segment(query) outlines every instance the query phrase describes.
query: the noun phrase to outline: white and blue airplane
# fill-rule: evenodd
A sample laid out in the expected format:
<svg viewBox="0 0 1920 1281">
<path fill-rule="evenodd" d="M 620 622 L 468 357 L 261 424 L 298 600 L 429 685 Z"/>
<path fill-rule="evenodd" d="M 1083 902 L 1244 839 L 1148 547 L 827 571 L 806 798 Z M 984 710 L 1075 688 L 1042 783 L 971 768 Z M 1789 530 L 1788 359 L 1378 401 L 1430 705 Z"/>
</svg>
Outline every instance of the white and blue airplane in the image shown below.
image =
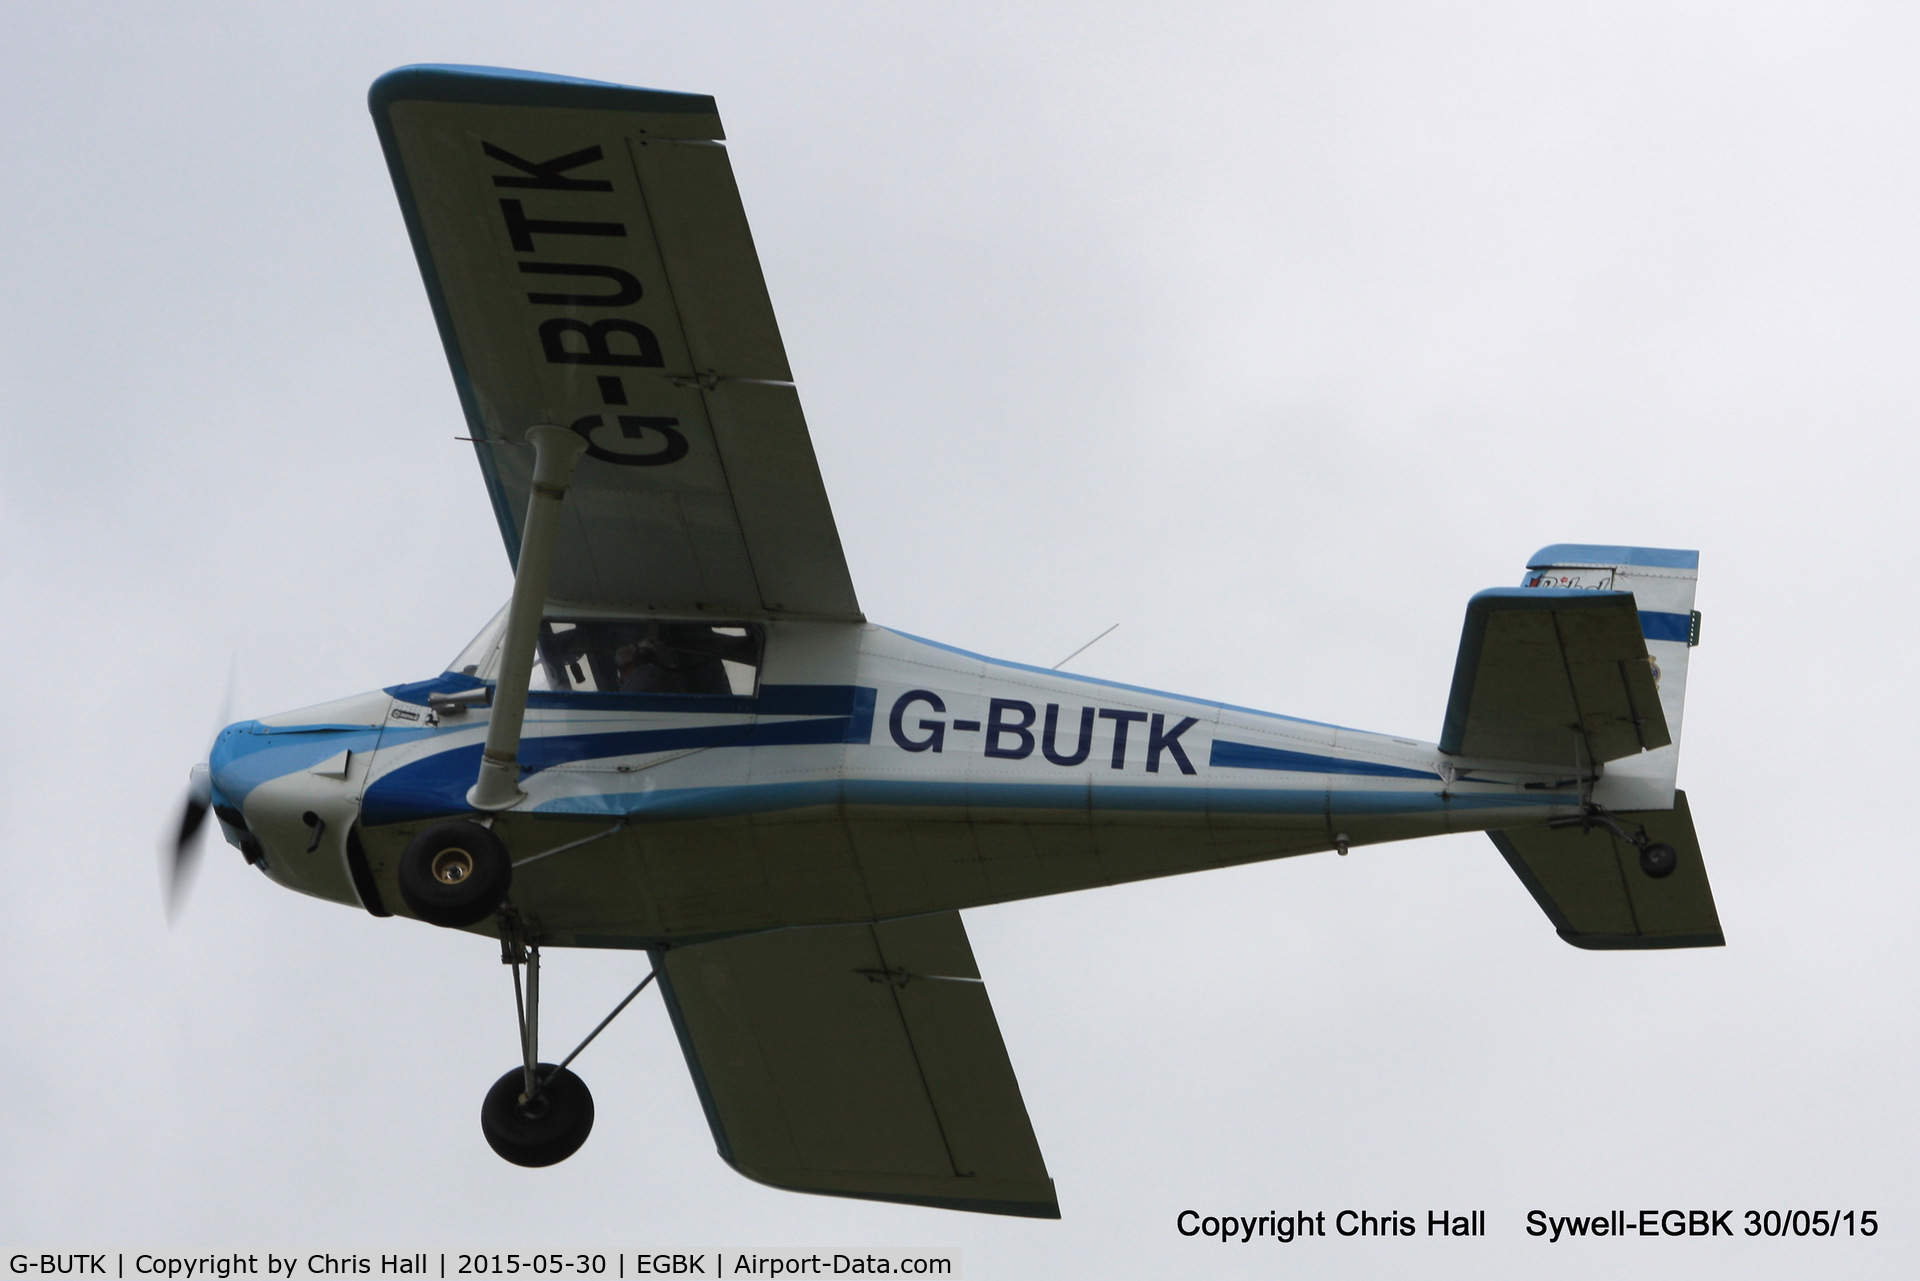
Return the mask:
<svg viewBox="0 0 1920 1281">
<path fill-rule="evenodd" d="M 481 1128 L 500 1156 L 535 1167 L 565 1159 L 587 1138 L 594 1104 L 577 1075 L 538 1056 L 539 949 L 547 946 L 645 951 L 722 1157 L 743 1175 L 784 1189 L 1014 1215 L 1058 1218 L 1058 1202 L 961 921 L 962 909 L 1186 872 L 1451 832 L 1485 830 L 1565 940 L 1596 949 L 1716 946 L 1724 941 L 1676 767 L 1689 654 L 1698 637 L 1694 551 L 1554 544 L 1532 555 L 1520 584 L 1471 597 L 1438 743 L 1369 733 L 986 657 L 869 623 L 858 604 L 710 98 L 487 68 L 416 65 L 377 80 L 369 101 L 515 577 L 511 600 L 439 675 L 223 729 L 195 779 L 174 852 L 176 883 L 207 811 L 248 862 L 285 887 L 368 911 L 498 938 L 518 998 L 522 1061 L 485 1096 Z"/>
</svg>

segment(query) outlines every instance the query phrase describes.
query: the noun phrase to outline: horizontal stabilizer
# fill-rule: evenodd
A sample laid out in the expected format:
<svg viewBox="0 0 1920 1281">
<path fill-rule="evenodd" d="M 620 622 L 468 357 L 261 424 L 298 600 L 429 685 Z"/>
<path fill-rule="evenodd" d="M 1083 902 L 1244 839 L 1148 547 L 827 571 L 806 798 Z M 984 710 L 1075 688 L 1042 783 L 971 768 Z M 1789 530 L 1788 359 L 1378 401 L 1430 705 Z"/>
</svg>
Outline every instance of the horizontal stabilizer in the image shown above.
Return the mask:
<svg viewBox="0 0 1920 1281">
<path fill-rule="evenodd" d="M 1470 599 L 1439 749 L 1446 754 L 1531 763 L 1584 775 L 1592 765 L 1668 745 L 1670 738 L 1633 593 L 1533 587 L 1482 591 Z"/>
<path fill-rule="evenodd" d="M 1672 846 L 1678 861 L 1671 874 L 1655 879 L 1642 870 L 1639 849 L 1602 828 L 1531 828 L 1489 832 L 1492 840 L 1564 939 L 1577 947 L 1600 950 L 1723 946 L 1725 942 L 1684 791 L 1676 791 L 1673 810 L 1616 814 L 1616 818 L 1629 827 L 1643 826 L 1650 841 Z"/>
<path fill-rule="evenodd" d="M 655 956 L 666 1000 L 722 1158 L 750 1179 L 789 1190 L 1037 1218 L 1059 1218 L 1057 1200 L 957 911 L 882 923 L 781 930 L 669 950 Z"/>
</svg>

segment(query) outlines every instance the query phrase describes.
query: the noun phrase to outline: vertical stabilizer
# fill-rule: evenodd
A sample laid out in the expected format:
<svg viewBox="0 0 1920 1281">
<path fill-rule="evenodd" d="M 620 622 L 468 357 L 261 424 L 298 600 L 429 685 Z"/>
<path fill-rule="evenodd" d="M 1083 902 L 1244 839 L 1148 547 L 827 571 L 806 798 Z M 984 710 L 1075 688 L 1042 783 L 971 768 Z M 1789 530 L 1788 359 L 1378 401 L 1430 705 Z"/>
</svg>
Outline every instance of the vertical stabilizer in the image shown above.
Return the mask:
<svg viewBox="0 0 1920 1281">
<path fill-rule="evenodd" d="M 1531 556 L 1522 587 L 1633 592 L 1671 743 L 1635 756 L 1609 762 L 1592 796 L 1595 802 L 1615 811 L 1665 809 L 1673 807 L 1690 650 L 1698 643 L 1700 619 L 1694 607 L 1698 552 L 1689 550 L 1556 543 Z"/>
</svg>

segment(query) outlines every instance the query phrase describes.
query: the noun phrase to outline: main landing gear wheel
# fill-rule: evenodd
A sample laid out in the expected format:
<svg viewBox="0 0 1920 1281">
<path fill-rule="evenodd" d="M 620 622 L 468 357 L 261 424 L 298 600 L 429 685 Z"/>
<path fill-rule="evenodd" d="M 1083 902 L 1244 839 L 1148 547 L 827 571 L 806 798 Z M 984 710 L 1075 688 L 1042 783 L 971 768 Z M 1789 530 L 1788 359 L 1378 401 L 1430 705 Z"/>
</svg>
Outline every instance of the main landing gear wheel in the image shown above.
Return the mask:
<svg viewBox="0 0 1920 1281">
<path fill-rule="evenodd" d="M 591 1094 L 582 1080 L 569 1070 L 541 1063 L 536 1070 L 541 1086 L 532 1101 L 526 1099 L 526 1070 L 518 1066 L 500 1078 L 488 1092 L 481 1108 L 481 1127 L 488 1144 L 505 1160 L 524 1167 L 546 1167 L 564 1160 L 578 1150 L 590 1133 L 595 1116 Z"/>
<path fill-rule="evenodd" d="M 1673 873 L 1677 866 L 1678 858 L 1674 847 L 1664 843 L 1650 843 L 1641 847 L 1639 858 L 1643 873 L 1652 879 L 1661 879 Z"/>
<path fill-rule="evenodd" d="M 414 838 L 403 854 L 398 867 L 398 881 L 402 899 L 418 918 L 436 925 L 458 928 L 474 924 L 492 915 L 507 898 L 513 869 L 506 847 L 488 828 L 469 820 L 454 820 L 433 825 Z"/>
<path fill-rule="evenodd" d="M 486 1095 L 481 1112 L 482 1131 L 489 1145 L 505 1160 L 524 1167 L 546 1167 L 564 1160 L 578 1150 L 591 1132 L 595 1113 L 591 1095 L 584 1083 L 567 1068 L 656 977 L 650 971 L 557 1067 L 540 1061 L 538 1040 L 540 977 L 540 947 L 525 934 L 525 924 L 516 909 L 504 908 L 500 916 L 502 961 L 511 965 L 523 1063 L 497 1080 Z M 523 966 L 527 975 L 525 987 L 520 983 Z"/>
</svg>

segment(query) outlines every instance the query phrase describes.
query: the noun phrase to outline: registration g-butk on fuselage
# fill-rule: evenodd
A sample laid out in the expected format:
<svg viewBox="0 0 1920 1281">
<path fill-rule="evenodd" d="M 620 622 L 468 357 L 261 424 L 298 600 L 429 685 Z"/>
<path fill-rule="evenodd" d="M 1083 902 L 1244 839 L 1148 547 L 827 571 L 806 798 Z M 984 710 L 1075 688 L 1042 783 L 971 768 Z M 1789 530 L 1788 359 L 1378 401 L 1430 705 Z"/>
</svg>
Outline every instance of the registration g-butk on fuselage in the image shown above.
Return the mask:
<svg viewBox="0 0 1920 1281">
<path fill-rule="evenodd" d="M 1578 812 L 1584 798 L 1624 810 L 1649 809 L 1646 778 L 1617 765 L 1583 792 L 1571 759 L 1560 769 L 1447 756 L 1437 746 L 991 659 L 873 625 L 762 622 L 674 624 L 748 642 L 719 663 L 727 692 L 619 692 L 615 655 L 659 620 L 591 618 L 554 610 L 544 622 L 543 688 L 530 691 L 520 761 L 526 801 L 493 819 L 517 857 L 513 902 L 546 941 L 560 945 L 638 947 L 747 930 L 880 919 L 1007 901 L 1216 867 L 1443 833 L 1531 825 Z M 217 811 L 231 840 L 270 878 L 291 889 L 380 913 L 405 910 L 393 879 L 400 852 L 427 823 L 466 813 L 491 710 L 485 704 L 497 663 L 505 611 L 439 676 L 227 728 L 212 755 Z M 1686 660 L 1683 642 L 1662 667 L 1667 689 Z M 572 636 L 592 639 L 570 659 L 561 645 Z M 540 853 L 598 837 L 550 859 Z"/>
</svg>

